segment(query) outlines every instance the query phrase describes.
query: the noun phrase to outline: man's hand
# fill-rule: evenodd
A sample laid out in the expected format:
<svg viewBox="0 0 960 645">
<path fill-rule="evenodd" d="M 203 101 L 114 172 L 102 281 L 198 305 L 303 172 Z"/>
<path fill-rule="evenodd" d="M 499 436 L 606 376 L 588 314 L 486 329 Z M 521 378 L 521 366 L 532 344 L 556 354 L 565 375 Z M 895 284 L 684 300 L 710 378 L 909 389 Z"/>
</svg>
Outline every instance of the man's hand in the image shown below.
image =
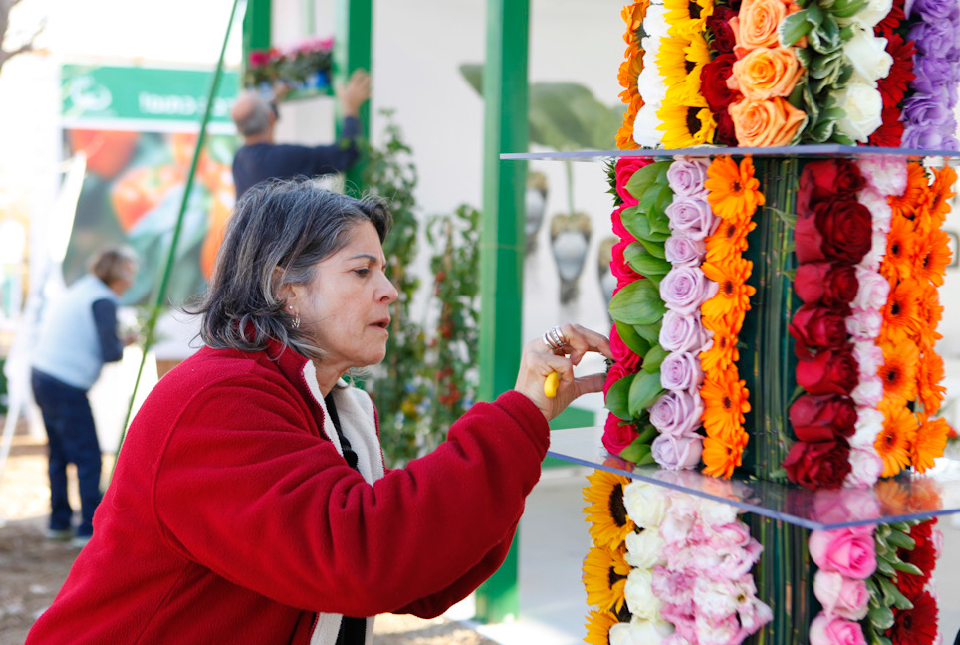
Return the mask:
<svg viewBox="0 0 960 645">
<path fill-rule="evenodd" d="M 347 84 L 337 87 L 337 95 L 341 103 L 342 111 L 343 116 L 358 116 L 360 108 L 370 97 L 371 91 L 371 78 L 369 73 L 361 69 L 357 69 L 351 76 Z"/>
</svg>

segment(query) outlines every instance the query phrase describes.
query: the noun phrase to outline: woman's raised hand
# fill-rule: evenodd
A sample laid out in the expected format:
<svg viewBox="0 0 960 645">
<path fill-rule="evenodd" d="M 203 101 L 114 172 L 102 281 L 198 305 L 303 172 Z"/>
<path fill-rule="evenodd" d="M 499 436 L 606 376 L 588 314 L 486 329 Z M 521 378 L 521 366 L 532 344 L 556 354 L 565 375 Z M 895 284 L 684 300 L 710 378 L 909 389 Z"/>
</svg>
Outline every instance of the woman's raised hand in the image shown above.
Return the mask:
<svg viewBox="0 0 960 645">
<path fill-rule="evenodd" d="M 576 324 L 566 323 L 549 331 L 543 337 L 528 342 L 524 348 L 515 389 L 528 397 L 542 412 L 548 421 L 556 417 L 573 401 L 583 394 L 600 391 L 605 380 L 603 372 L 575 378 L 574 369 L 588 352 L 597 352 L 611 359 L 609 340 L 603 335 Z M 559 385 L 554 397 L 547 396 L 544 388 L 547 378 L 553 371 L 559 375 Z"/>
</svg>

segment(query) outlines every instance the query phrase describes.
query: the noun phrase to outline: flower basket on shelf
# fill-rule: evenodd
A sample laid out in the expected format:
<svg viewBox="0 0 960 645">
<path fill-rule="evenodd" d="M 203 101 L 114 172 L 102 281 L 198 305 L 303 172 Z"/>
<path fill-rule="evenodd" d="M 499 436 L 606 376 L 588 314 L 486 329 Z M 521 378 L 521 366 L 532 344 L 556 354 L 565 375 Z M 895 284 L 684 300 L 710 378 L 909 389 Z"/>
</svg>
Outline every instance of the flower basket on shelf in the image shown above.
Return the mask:
<svg viewBox="0 0 960 645">
<path fill-rule="evenodd" d="M 291 90 L 298 91 L 323 90 L 330 87 L 330 76 L 332 68 L 332 58 L 333 38 L 326 39 L 311 39 L 300 43 L 284 51 L 274 48 L 264 51 L 252 51 L 249 57 L 248 66 L 244 75 L 244 83 L 246 87 L 256 87 L 271 94 L 276 83 L 286 84 Z"/>
</svg>

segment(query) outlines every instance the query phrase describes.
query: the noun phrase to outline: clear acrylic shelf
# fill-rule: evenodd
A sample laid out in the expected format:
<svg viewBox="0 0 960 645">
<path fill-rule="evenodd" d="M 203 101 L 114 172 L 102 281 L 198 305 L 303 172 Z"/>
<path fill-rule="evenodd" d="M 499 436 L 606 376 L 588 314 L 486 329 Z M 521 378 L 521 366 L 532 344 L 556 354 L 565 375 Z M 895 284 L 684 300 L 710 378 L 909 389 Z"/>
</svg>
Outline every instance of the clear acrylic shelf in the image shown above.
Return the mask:
<svg viewBox="0 0 960 645">
<path fill-rule="evenodd" d="M 960 163 L 960 151 L 952 150 L 930 150 L 832 144 L 805 145 L 770 147 L 731 147 L 703 146 L 674 149 L 594 150 L 509 153 L 500 153 L 500 160 L 535 160 L 600 161 L 620 157 L 640 157 L 669 158 L 677 156 L 752 155 L 760 157 L 860 157 L 872 155 L 891 156 L 908 158 L 929 157 L 941 157 L 953 164 Z"/>
<path fill-rule="evenodd" d="M 926 518 L 960 512 L 960 461 L 944 458 L 937 460 L 936 467 L 924 475 L 904 475 L 877 483 L 873 488 L 812 491 L 796 486 L 734 476 L 730 481 L 706 476 L 697 471 L 670 471 L 654 466 L 638 466 L 606 452 L 601 444 L 602 426 L 552 431 L 548 455 L 569 462 L 613 473 L 732 505 L 743 510 L 813 529 L 837 528 Z"/>
</svg>

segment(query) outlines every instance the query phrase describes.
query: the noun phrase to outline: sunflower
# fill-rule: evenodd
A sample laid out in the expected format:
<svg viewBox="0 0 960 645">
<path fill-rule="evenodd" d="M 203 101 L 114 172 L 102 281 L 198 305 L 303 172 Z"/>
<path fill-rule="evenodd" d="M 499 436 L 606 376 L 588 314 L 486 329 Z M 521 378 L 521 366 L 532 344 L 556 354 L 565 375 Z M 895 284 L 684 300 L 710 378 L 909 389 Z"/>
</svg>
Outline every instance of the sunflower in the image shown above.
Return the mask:
<svg viewBox="0 0 960 645">
<path fill-rule="evenodd" d="M 750 437 L 740 428 L 734 436 L 734 441 L 729 443 L 723 439 L 708 437 L 704 438 L 703 445 L 702 459 L 704 463 L 703 473 L 709 476 L 729 479 L 732 475 L 735 468 L 742 465 L 742 453 Z"/>
<path fill-rule="evenodd" d="M 658 71 L 663 80 L 664 85 L 669 89 L 685 86 L 688 75 L 695 65 L 688 66 L 685 50 L 691 44 L 691 40 L 684 35 L 671 38 L 662 38 L 660 47 L 657 52 L 656 59 Z M 674 98 L 686 98 L 685 92 L 679 96 L 675 94 Z"/>
<path fill-rule="evenodd" d="M 924 199 L 918 211 L 918 227 L 928 230 L 940 227 L 945 220 L 946 216 L 951 210 L 949 200 L 956 195 L 953 186 L 957 179 L 957 172 L 949 166 L 945 166 L 939 170 L 931 169 L 934 178 L 929 188 L 924 194 Z"/>
<path fill-rule="evenodd" d="M 912 447 L 911 456 L 911 463 L 918 473 L 922 473 L 934 466 L 934 459 L 941 457 L 946 445 L 949 426 L 944 418 L 932 419 L 921 424 L 917 430 L 916 437 Z"/>
<path fill-rule="evenodd" d="M 738 338 L 736 334 L 726 330 L 714 330 L 713 345 L 708 349 L 699 354 L 703 371 L 707 374 L 715 375 L 720 372 L 724 372 L 735 366 L 739 358 L 739 350 L 737 346 Z"/>
<path fill-rule="evenodd" d="M 946 388 L 941 385 L 945 375 L 944 362 L 941 356 L 931 349 L 924 351 L 920 359 L 917 371 L 918 381 L 918 399 L 922 405 L 924 413 L 931 415 L 939 411 L 944 399 Z"/>
<path fill-rule="evenodd" d="M 701 267 L 706 278 L 720 285 L 717 294 L 703 303 L 701 310 L 703 318 L 715 320 L 725 319 L 738 329 L 742 325 L 743 313 L 750 309 L 750 297 L 756 294 L 756 289 L 746 282 L 752 273 L 753 263 L 739 256 L 735 256 L 726 262 L 720 263 L 707 262 Z"/>
<path fill-rule="evenodd" d="M 685 63 L 686 77 L 685 82 L 687 96 L 701 95 L 701 77 L 703 68 L 711 59 L 709 45 L 701 33 L 691 35 L 689 43 L 683 49 Z M 697 101 L 696 106 L 701 104 Z"/>
<path fill-rule="evenodd" d="M 639 94 L 637 84 L 637 80 L 639 75 L 643 69 L 642 51 L 639 51 L 640 55 L 629 58 L 621 63 L 618 73 L 618 80 L 621 86 L 625 88 L 619 95 L 623 103 L 630 104 Z"/>
<path fill-rule="evenodd" d="M 903 194 L 899 196 L 894 195 L 888 196 L 888 202 L 893 210 L 893 215 L 903 217 L 912 221 L 917 209 L 923 201 L 928 188 L 928 183 L 922 163 L 910 162 L 907 167 L 907 178 L 906 187 Z"/>
<path fill-rule="evenodd" d="M 917 240 L 912 221 L 903 217 L 893 216 L 891 224 L 891 229 L 887 237 L 887 249 L 879 270 L 882 275 L 892 281 L 907 279 L 912 274 L 915 254 L 914 246 Z"/>
<path fill-rule="evenodd" d="M 735 221 L 722 221 L 716 231 L 706 239 L 706 262 L 718 263 L 730 258 L 738 256 L 748 249 L 747 235 L 757 228 L 757 223 L 751 219 L 747 223 Z"/>
<path fill-rule="evenodd" d="M 911 449 L 916 437 L 917 427 L 917 419 L 901 400 L 884 398 L 878 409 L 884 414 L 884 425 L 874 444 L 878 454 L 883 461 L 884 468 L 880 476 L 887 477 L 896 475 L 904 468 L 910 465 Z"/>
<path fill-rule="evenodd" d="M 631 149 L 637 149 L 639 146 L 635 141 L 633 136 L 634 124 L 638 110 L 645 104 L 641 96 L 637 95 L 631 102 L 627 110 L 624 114 L 622 125 L 616 134 L 615 140 L 618 149 L 624 150 Z"/>
<path fill-rule="evenodd" d="M 587 592 L 587 603 L 602 609 L 611 609 L 619 613 L 625 601 L 624 589 L 631 566 L 624 560 L 625 547 L 609 550 L 601 547 L 593 546 L 586 557 L 583 567 L 583 579 Z"/>
<path fill-rule="evenodd" d="M 670 34 L 687 36 L 694 35 L 700 35 L 705 29 L 706 19 L 713 14 L 714 8 L 712 0 L 664 0 L 664 8 L 669 10 L 665 16 L 667 23 L 671 25 Z"/>
<path fill-rule="evenodd" d="M 611 627 L 618 622 L 617 616 L 613 612 L 606 610 L 592 610 L 588 616 L 586 626 L 588 633 L 584 640 L 590 645 L 609 645 L 609 632 Z"/>
<path fill-rule="evenodd" d="M 901 281 L 891 290 L 886 303 L 882 309 L 883 319 L 883 325 L 881 329 L 881 335 L 884 340 L 898 342 L 904 339 L 917 337 L 921 331 L 920 303 L 919 298 L 923 290 L 922 285 L 915 280 L 910 279 Z"/>
<path fill-rule="evenodd" d="M 588 514 L 587 521 L 591 522 L 590 531 L 594 541 L 598 546 L 612 549 L 619 548 L 628 533 L 634 530 L 635 525 L 628 516 L 623 503 L 623 487 L 631 481 L 626 477 L 596 469 L 588 478 L 591 485 L 584 489 L 584 501 L 590 503 L 584 512 Z"/>
<path fill-rule="evenodd" d="M 915 400 L 917 393 L 917 367 L 919 360 L 919 351 L 915 343 L 905 338 L 899 342 L 894 343 L 888 342 L 881 343 L 884 357 L 884 362 L 879 369 L 878 373 L 883 383 L 885 399 L 896 400 L 903 402 Z"/>
<path fill-rule="evenodd" d="M 700 95 L 691 96 L 691 103 L 703 103 L 704 105 L 692 105 L 674 102 L 671 98 L 669 89 L 662 106 L 657 112 L 657 117 L 661 122 L 656 129 L 663 131 L 662 141 L 665 148 L 684 148 L 713 142 L 717 124 L 710 109 L 705 105 L 705 101 Z"/>
<path fill-rule="evenodd" d="M 755 176 L 751 156 L 744 157 L 740 165 L 728 156 L 718 156 L 711 163 L 708 169 L 708 178 L 705 182 L 705 187 L 709 190 L 708 199 L 714 213 L 725 222 L 731 221 L 746 224 L 759 206 L 765 204 L 765 197 L 759 190 L 760 182 Z"/>
<path fill-rule="evenodd" d="M 739 380 L 737 370 L 729 370 L 718 374 L 706 374 L 700 389 L 700 395 L 704 402 L 703 425 L 709 437 L 726 440 L 728 444 L 735 445 L 745 419 L 745 413 L 750 411 L 749 394 L 744 380 Z"/>
<path fill-rule="evenodd" d="M 937 286 L 942 286 L 946 268 L 951 262 L 952 254 L 949 248 L 949 236 L 939 228 L 934 228 L 927 233 L 918 237 L 914 246 L 914 265 L 915 277 L 919 280 L 926 280 Z"/>
</svg>

